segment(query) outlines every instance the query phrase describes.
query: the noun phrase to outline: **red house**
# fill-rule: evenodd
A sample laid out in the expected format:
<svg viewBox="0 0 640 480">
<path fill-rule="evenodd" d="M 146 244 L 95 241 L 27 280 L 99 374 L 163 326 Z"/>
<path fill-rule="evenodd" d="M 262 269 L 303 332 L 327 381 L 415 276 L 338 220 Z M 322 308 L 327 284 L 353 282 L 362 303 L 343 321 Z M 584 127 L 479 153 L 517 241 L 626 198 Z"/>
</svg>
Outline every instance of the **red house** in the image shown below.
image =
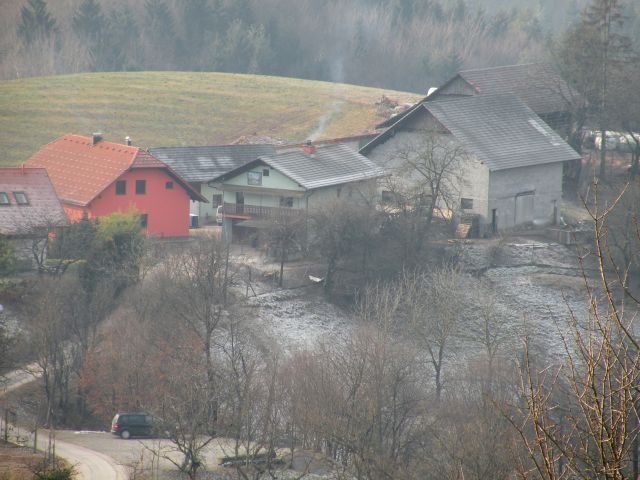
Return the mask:
<svg viewBox="0 0 640 480">
<path fill-rule="evenodd" d="M 207 201 L 168 166 L 147 152 L 137 147 L 104 141 L 96 133 L 91 137 L 67 134 L 51 142 L 43 147 L 24 164 L 29 167 L 42 167 L 46 169 L 68 217 L 73 222 L 83 217 L 94 218 L 117 212 L 126 212 L 133 209 L 142 215 L 142 225 L 149 235 L 168 237 L 188 236 L 190 200 Z"/>
</svg>

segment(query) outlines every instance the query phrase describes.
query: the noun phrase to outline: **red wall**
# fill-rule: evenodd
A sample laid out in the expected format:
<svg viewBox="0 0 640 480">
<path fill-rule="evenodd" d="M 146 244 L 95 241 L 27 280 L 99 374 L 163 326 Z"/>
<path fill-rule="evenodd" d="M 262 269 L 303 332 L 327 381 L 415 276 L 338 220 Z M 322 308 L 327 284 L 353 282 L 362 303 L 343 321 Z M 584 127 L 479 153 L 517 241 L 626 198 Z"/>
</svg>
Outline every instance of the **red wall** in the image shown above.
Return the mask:
<svg viewBox="0 0 640 480">
<path fill-rule="evenodd" d="M 126 212 L 133 208 L 139 213 L 144 213 L 148 214 L 147 227 L 147 235 L 170 237 L 189 235 L 189 213 L 190 198 L 187 192 L 171 177 L 164 170 L 155 168 L 128 170 L 117 179 L 126 181 L 126 195 L 115 195 L 115 181 L 88 206 L 89 218 L 105 216 L 115 212 Z M 146 180 L 146 193 L 142 195 L 135 194 L 135 186 L 136 180 Z M 65 206 L 70 219 L 75 220 L 72 216 L 73 208 Z M 166 182 L 173 182 L 173 189 L 165 189 Z"/>
<path fill-rule="evenodd" d="M 90 212 L 88 212 L 87 208 L 68 204 L 63 204 L 63 208 L 70 222 L 76 222 L 81 220 L 85 214 L 90 218 Z"/>
</svg>

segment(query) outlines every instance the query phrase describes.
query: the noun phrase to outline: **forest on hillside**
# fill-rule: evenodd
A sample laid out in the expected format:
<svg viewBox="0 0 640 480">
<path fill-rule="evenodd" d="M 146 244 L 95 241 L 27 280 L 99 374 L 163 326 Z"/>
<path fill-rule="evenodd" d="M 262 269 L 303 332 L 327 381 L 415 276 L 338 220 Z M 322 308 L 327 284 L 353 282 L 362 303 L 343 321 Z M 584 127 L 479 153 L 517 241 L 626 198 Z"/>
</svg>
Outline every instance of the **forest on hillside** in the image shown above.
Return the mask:
<svg viewBox="0 0 640 480">
<path fill-rule="evenodd" d="M 332 81 L 420 92 L 438 84 L 460 69 L 530 62 L 546 58 L 553 40 L 579 19 L 586 0 L 540 0 L 536 2 L 495 0 L 172 0 L 0 0 L 0 78 L 5 79 L 94 71 L 176 70 L 252 73 Z M 627 2 L 625 12 L 627 33 L 638 42 L 640 38 L 640 4 Z"/>
</svg>

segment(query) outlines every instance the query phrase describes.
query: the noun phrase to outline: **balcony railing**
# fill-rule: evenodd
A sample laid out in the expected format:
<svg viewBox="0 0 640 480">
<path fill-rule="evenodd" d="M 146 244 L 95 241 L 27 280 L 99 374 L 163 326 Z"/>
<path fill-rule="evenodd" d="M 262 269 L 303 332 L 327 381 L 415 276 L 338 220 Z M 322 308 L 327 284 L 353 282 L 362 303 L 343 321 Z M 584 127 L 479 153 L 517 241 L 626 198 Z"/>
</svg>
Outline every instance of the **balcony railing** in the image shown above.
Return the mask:
<svg viewBox="0 0 640 480">
<path fill-rule="evenodd" d="M 271 218 L 284 216 L 295 217 L 302 214 L 302 210 L 286 207 L 270 207 L 251 205 L 247 204 L 227 203 L 223 203 L 223 210 L 225 215 L 242 217 L 261 218 Z"/>
</svg>

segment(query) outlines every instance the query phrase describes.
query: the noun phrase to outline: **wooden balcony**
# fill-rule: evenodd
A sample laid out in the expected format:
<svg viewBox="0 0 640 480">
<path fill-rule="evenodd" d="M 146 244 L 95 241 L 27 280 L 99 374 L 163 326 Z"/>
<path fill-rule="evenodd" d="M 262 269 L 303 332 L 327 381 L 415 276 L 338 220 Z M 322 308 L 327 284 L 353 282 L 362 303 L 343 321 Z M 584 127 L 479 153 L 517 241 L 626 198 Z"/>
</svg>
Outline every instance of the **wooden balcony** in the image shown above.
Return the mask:
<svg viewBox="0 0 640 480">
<path fill-rule="evenodd" d="M 231 218 L 250 219 L 256 219 L 275 218 L 283 216 L 294 217 L 300 216 L 303 212 L 303 210 L 286 207 L 269 207 L 244 204 L 228 203 L 224 202 L 223 207 L 224 215 Z"/>
</svg>

